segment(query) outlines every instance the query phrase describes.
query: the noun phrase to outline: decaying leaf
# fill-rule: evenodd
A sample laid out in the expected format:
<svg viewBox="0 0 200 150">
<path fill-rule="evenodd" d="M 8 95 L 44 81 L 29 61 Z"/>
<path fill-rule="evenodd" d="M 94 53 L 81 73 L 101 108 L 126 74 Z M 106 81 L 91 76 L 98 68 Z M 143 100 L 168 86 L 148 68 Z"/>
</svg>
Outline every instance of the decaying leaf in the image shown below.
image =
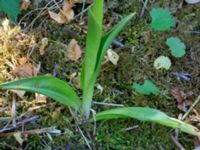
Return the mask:
<svg viewBox="0 0 200 150">
<path fill-rule="evenodd" d="M 171 61 L 168 57 L 164 56 L 159 56 L 154 62 L 154 68 L 159 69 L 166 69 L 166 70 L 170 69 L 171 65 Z"/>
<path fill-rule="evenodd" d="M 9 90 L 12 92 L 18 96 L 18 97 L 23 98 L 24 98 L 25 91 L 15 90 Z"/>
<path fill-rule="evenodd" d="M 80 89 L 81 88 L 80 83 L 80 73 L 76 72 L 75 72 L 71 74 L 70 77 L 70 82 L 72 82 L 74 86 L 78 89 Z"/>
<path fill-rule="evenodd" d="M 42 103 L 46 103 L 47 101 L 47 96 L 41 94 L 35 93 L 35 96 L 36 102 L 42 104 Z"/>
<path fill-rule="evenodd" d="M 34 66 L 28 63 L 26 64 L 17 66 L 13 69 L 12 73 L 16 76 L 20 78 L 25 78 L 34 76 L 38 73 L 37 72 Z"/>
<path fill-rule="evenodd" d="M 27 57 L 23 57 L 19 59 L 19 64 L 22 65 L 26 64 L 28 60 L 28 58 Z"/>
<path fill-rule="evenodd" d="M 188 110 L 188 106 L 192 105 L 191 104 L 191 101 L 189 100 L 189 96 L 190 98 L 193 94 L 193 92 L 190 92 L 186 93 L 178 88 L 173 88 L 171 91 L 172 96 L 175 98 L 178 104 L 178 109 L 184 112 L 186 112 Z"/>
<path fill-rule="evenodd" d="M 67 49 L 65 53 L 65 57 L 71 60 L 76 61 L 81 57 L 82 53 L 80 46 L 79 46 L 77 41 L 74 39 L 72 39 L 67 47 Z"/>
<path fill-rule="evenodd" d="M 119 61 L 119 56 L 116 52 L 111 49 L 110 48 L 107 52 L 107 59 L 115 65 L 117 65 L 118 59 Z"/>
<path fill-rule="evenodd" d="M 14 135 L 15 138 L 17 142 L 21 145 L 23 144 L 24 140 L 23 140 L 20 132 L 16 132 Z"/>
<path fill-rule="evenodd" d="M 26 11 L 29 7 L 31 3 L 31 1 L 29 0 L 22 0 L 21 6 L 21 10 L 22 10 Z"/>
<path fill-rule="evenodd" d="M 68 2 L 70 1 L 65 0 L 62 8 L 58 14 L 49 10 L 48 11 L 50 18 L 51 18 L 57 22 L 57 23 L 62 24 L 66 23 L 66 24 L 72 21 L 70 20 L 73 20 L 74 14 L 74 12 L 72 8 L 74 5 L 75 4 Z"/>
<path fill-rule="evenodd" d="M 45 53 L 45 48 L 47 47 L 48 43 L 48 38 L 42 38 L 39 50 L 40 51 L 40 55 L 44 55 Z"/>
</svg>

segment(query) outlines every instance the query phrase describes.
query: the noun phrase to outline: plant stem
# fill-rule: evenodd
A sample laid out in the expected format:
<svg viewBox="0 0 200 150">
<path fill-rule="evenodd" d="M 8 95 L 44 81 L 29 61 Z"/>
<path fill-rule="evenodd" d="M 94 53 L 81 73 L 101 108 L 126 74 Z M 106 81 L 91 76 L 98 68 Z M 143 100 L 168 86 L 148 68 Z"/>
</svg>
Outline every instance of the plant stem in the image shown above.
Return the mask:
<svg viewBox="0 0 200 150">
<path fill-rule="evenodd" d="M 200 100 L 200 94 L 195 101 L 184 115 L 182 118 L 182 120 L 184 120 L 192 110 L 198 103 Z"/>
</svg>

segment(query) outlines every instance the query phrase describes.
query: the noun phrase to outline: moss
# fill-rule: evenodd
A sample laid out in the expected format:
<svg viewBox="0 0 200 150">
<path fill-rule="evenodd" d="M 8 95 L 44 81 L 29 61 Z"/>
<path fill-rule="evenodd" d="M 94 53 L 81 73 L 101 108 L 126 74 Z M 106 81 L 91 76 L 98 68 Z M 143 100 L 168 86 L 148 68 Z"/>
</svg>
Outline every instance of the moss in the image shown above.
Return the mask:
<svg viewBox="0 0 200 150">
<path fill-rule="evenodd" d="M 114 25 L 119 21 L 121 15 L 124 16 L 132 12 L 137 12 L 137 16 L 120 34 L 117 39 L 121 40 L 125 47 L 121 48 L 112 48 L 119 54 L 120 59 L 116 67 L 110 63 L 103 65 L 97 82 L 105 89 L 102 94 L 95 90 L 94 99 L 97 101 L 102 101 L 112 103 L 122 104 L 126 106 L 142 106 L 156 108 L 165 112 L 169 115 L 177 118 L 179 111 L 175 100 L 170 94 L 170 89 L 177 86 L 186 91 L 193 91 L 197 95 L 199 91 L 199 69 L 200 61 L 198 58 L 200 54 L 199 43 L 199 34 L 195 34 L 194 30 L 200 30 L 200 25 L 197 19 L 200 13 L 200 9 L 192 5 L 183 5 L 183 9 L 177 9 L 180 1 L 149 1 L 148 9 L 159 6 L 171 9 L 177 20 L 177 27 L 167 32 L 163 33 L 153 31 L 149 26 L 150 18 L 147 12 L 141 19 L 139 16 L 142 6 L 140 2 L 135 0 L 123 0 L 125 1 L 114 0 L 115 5 L 107 4 L 107 10 L 104 22 Z M 146 149 L 150 150 L 159 149 L 176 149 L 171 140 L 171 136 L 175 132 L 171 129 L 163 126 L 147 123 L 140 122 L 130 119 L 122 120 L 103 121 L 97 123 L 96 132 L 96 136 L 92 135 L 93 128 L 93 124 L 85 124 L 80 126 L 86 136 L 92 147 L 102 150 L 107 149 L 132 149 L 141 150 Z M 80 71 L 82 60 L 76 63 L 68 60 L 64 57 L 65 46 L 62 44 L 68 44 L 73 37 L 78 41 L 84 50 L 85 35 L 84 31 L 76 27 L 76 24 L 64 25 L 58 25 L 53 21 L 47 20 L 34 32 L 38 32 L 38 40 L 42 37 L 47 37 L 51 40 L 44 56 L 37 56 L 42 64 L 41 74 L 51 73 L 52 74 L 56 72 L 56 76 L 64 80 L 69 81 L 72 73 Z M 78 131 L 76 126 L 67 108 L 54 102 L 48 101 L 47 106 L 34 112 L 42 117 L 35 128 L 55 126 L 63 132 L 63 135 L 53 136 L 53 141 L 49 140 L 46 135 L 41 136 L 33 136 L 25 143 L 32 146 L 36 149 L 44 149 L 40 142 L 44 139 L 48 146 L 62 149 L 69 147 L 72 149 L 87 149 L 84 139 Z M 172 58 L 165 43 L 166 38 L 171 35 L 178 36 L 185 42 L 188 48 L 186 57 L 179 59 Z M 134 91 L 131 87 L 133 82 L 138 82 L 142 83 L 146 79 L 151 79 L 160 89 L 162 93 L 158 96 L 144 96 Z M 163 70 L 159 71 L 153 68 L 153 61 L 160 55 L 164 55 L 169 56 L 172 60 L 173 65 L 170 71 Z M 173 73 L 183 71 L 191 73 L 192 77 L 191 82 L 181 81 L 177 80 Z M 193 149 L 193 144 L 190 136 L 181 133 L 179 137 L 180 141 L 186 149 Z M 108 107 L 96 105 L 92 108 L 98 112 L 102 110 L 108 109 Z M 122 130 L 138 124 L 138 128 L 128 131 Z M 7 143 L 12 142 L 9 139 Z"/>
</svg>

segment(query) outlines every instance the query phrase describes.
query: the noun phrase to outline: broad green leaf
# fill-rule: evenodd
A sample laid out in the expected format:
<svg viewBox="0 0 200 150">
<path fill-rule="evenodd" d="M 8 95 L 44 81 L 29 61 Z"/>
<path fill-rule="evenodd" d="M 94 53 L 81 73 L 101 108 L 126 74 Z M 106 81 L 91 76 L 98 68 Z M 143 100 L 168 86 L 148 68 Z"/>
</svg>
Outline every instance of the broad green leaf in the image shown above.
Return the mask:
<svg viewBox="0 0 200 150">
<path fill-rule="evenodd" d="M 47 96 L 61 103 L 72 107 L 76 109 L 78 109 L 80 106 L 80 102 L 79 98 L 76 94 L 74 90 L 65 82 L 54 77 L 48 76 L 37 76 L 39 77 L 35 77 L 24 79 L 9 82 L 1 84 L 0 83 L 0 88 L 3 89 L 21 90 L 30 92 L 34 92 L 42 94 Z"/>
<path fill-rule="evenodd" d="M 183 56 L 185 55 L 185 51 L 186 47 L 184 43 L 182 42 L 181 41 L 178 37 L 171 37 L 167 39 L 166 43 L 169 47 L 171 51 L 171 53 L 173 56 L 178 58 Z"/>
<path fill-rule="evenodd" d="M 17 17 L 20 12 L 20 0 L 0 0 L 0 11 L 1 11 L 8 15 L 9 19 L 13 21 L 16 21 L 17 19 Z"/>
<path fill-rule="evenodd" d="M 175 21 L 169 10 L 162 8 L 154 8 L 150 11 L 150 15 L 152 19 L 151 24 L 150 24 L 153 29 L 159 31 L 165 31 L 169 29 L 175 25 Z"/>
<path fill-rule="evenodd" d="M 159 56 L 154 62 L 154 68 L 159 69 L 166 69 L 166 70 L 170 69 L 171 65 L 171 60 L 167 57 L 163 56 Z"/>
<path fill-rule="evenodd" d="M 125 26 L 135 15 L 135 13 L 133 13 L 129 15 L 124 18 L 114 27 L 102 37 L 99 52 L 98 50 L 98 55 L 95 69 L 97 73 L 98 73 L 101 63 L 102 59 L 103 61 L 104 56 L 109 48 L 109 46 L 110 46 L 112 42 L 116 37 L 119 33 Z"/>
<path fill-rule="evenodd" d="M 89 9 L 88 16 L 88 28 L 86 42 L 86 52 L 85 56 L 84 63 L 81 74 L 81 84 L 83 91 L 82 114 L 83 112 L 88 118 L 93 94 L 93 92 L 95 81 L 90 81 L 94 78 L 93 76 L 95 68 L 96 61 L 101 39 L 102 33 L 103 12 L 103 5 L 104 1 L 102 0 L 97 0 L 99 1 L 94 1 L 94 2 L 93 6 Z"/>
<path fill-rule="evenodd" d="M 169 117 L 164 113 L 158 110 L 149 108 L 139 107 L 124 107 L 126 108 L 121 108 L 113 109 L 101 112 L 96 114 L 95 120 L 103 120 L 107 119 L 126 118 L 133 118 L 142 121 L 152 122 L 156 123 L 170 127 L 179 129 L 182 131 L 186 133 L 200 137 L 200 131 L 195 127 L 177 119 Z"/>
<path fill-rule="evenodd" d="M 136 83 L 134 83 L 132 87 L 138 92 L 142 94 L 147 95 L 152 94 L 157 95 L 161 92 L 159 90 L 154 83 L 153 83 L 149 80 L 145 80 L 143 85 L 140 85 Z"/>
</svg>

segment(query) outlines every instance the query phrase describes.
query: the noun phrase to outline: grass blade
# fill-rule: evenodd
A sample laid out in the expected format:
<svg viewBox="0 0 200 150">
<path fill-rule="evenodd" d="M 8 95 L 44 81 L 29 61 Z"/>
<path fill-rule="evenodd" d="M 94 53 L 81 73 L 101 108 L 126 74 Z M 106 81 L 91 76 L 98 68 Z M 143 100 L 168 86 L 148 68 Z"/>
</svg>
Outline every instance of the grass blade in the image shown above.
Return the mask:
<svg viewBox="0 0 200 150">
<path fill-rule="evenodd" d="M 1 84 L 0 83 L 0 88 L 3 89 L 8 89 L 21 90 L 30 92 L 34 92 L 42 94 L 47 96 L 61 103 L 72 107 L 73 108 L 78 109 L 80 106 L 80 102 L 79 98 L 76 94 L 74 90 L 65 82 L 54 77 L 48 76 L 37 76 L 39 77 L 35 77 L 24 79 L 13 81 Z"/>
<path fill-rule="evenodd" d="M 177 119 L 169 117 L 164 113 L 158 110 L 149 108 L 139 107 L 124 107 L 126 108 L 121 108 L 113 109 L 101 112 L 96 114 L 96 120 L 110 119 L 123 118 L 133 118 L 138 120 L 152 122 L 164 125 L 169 127 L 176 128 L 177 128 L 186 133 L 200 137 L 200 131 L 195 127 Z"/>
</svg>

